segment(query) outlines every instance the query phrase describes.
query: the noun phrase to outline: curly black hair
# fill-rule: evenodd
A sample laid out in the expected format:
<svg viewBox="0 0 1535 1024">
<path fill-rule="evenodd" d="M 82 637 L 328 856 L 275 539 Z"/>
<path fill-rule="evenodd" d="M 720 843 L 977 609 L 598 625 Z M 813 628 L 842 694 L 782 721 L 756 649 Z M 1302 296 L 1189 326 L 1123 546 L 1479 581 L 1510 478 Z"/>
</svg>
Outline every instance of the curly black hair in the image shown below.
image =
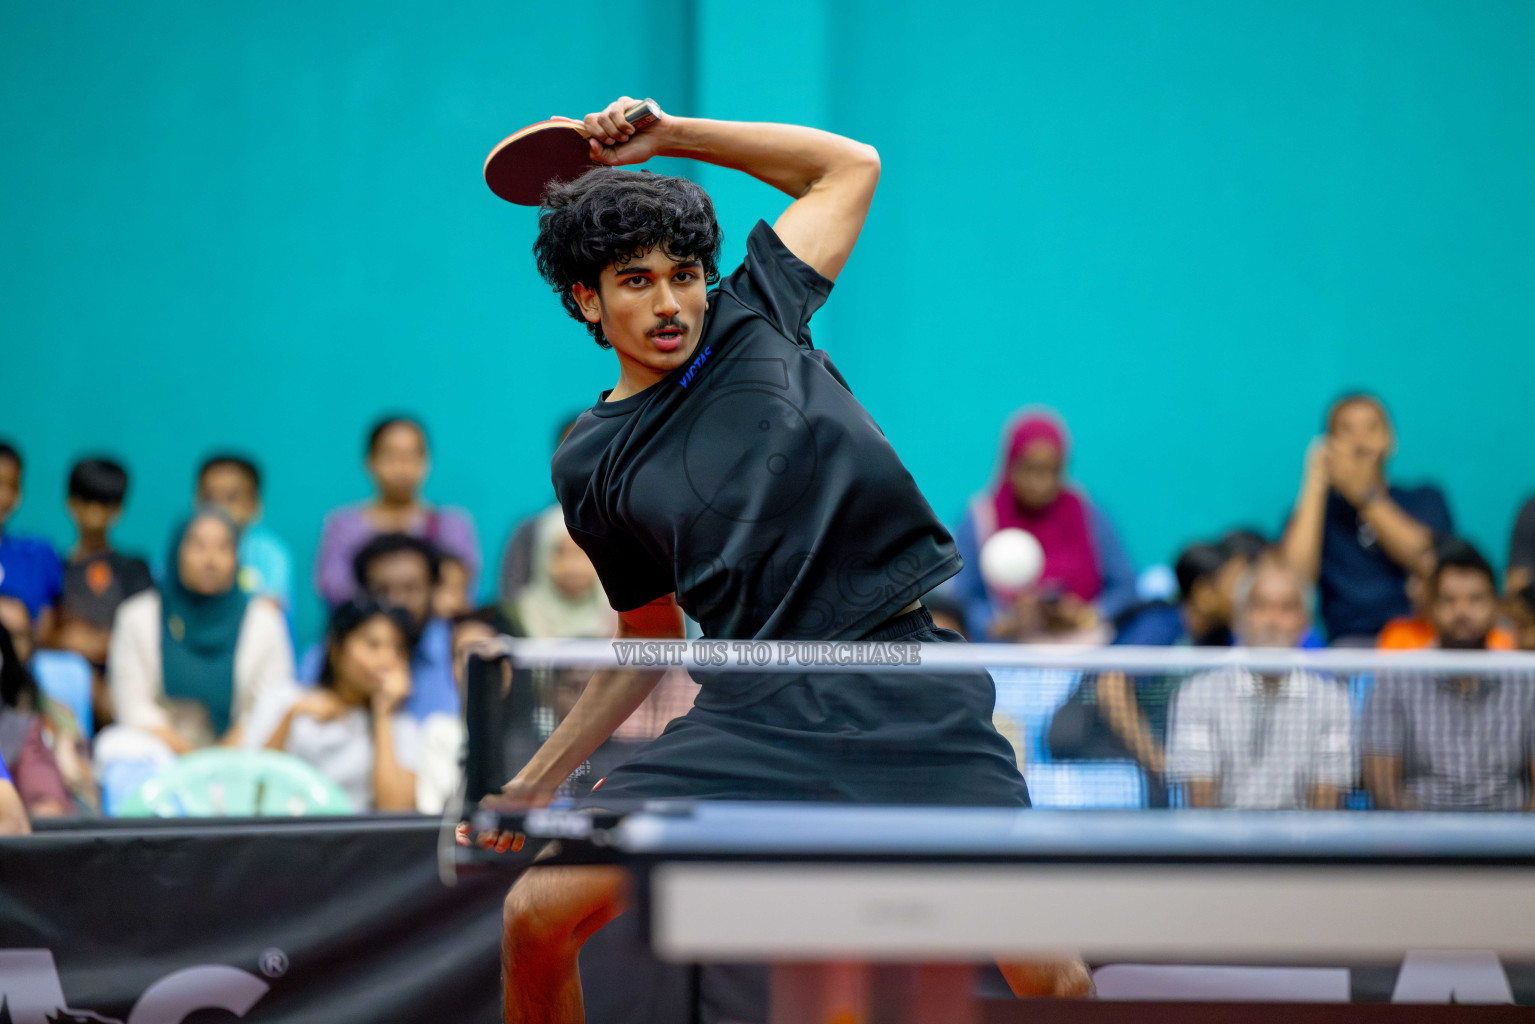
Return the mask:
<svg viewBox="0 0 1535 1024">
<path fill-rule="evenodd" d="M 571 183 L 551 187 L 542 204 L 538 237 L 533 248 L 541 276 L 556 291 L 569 315 L 586 326 L 600 348 L 611 348 L 599 325 L 587 322 L 570 290 L 577 283 L 596 289 L 603 269 L 658 246 L 669 256 L 697 259 L 702 266 L 706 283 L 711 286 L 719 281 L 718 261 L 722 237 L 710 198 L 701 187 L 686 178 L 598 166 Z"/>
</svg>

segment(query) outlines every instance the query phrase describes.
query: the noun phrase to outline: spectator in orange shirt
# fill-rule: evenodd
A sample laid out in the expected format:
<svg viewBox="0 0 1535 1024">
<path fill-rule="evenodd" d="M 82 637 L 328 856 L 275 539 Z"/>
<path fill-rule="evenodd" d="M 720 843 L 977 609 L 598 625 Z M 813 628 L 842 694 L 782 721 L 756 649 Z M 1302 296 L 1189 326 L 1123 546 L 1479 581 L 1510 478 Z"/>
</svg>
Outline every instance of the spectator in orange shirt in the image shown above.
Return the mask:
<svg viewBox="0 0 1535 1024">
<path fill-rule="evenodd" d="M 1466 542 L 1451 538 L 1440 543 L 1434 552 L 1423 557 L 1410 576 L 1406 586 L 1414 611 L 1414 615 L 1395 618 L 1388 622 L 1377 638 L 1377 649 L 1398 651 L 1430 649 L 1440 646 L 1438 633 L 1428 614 L 1436 567 L 1441 565 L 1475 569 L 1475 563 L 1482 561 L 1480 554 Z M 1494 626 L 1487 637 L 1486 650 L 1515 650 L 1515 638 L 1501 627 Z"/>
</svg>

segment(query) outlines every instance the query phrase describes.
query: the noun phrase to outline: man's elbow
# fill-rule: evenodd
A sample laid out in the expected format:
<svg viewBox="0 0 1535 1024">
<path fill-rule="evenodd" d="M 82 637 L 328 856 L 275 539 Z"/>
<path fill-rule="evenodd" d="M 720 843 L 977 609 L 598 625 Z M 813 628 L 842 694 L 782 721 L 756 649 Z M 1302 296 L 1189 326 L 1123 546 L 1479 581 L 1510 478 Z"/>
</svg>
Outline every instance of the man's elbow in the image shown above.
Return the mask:
<svg viewBox="0 0 1535 1024">
<path fill-rule="evenodd" d="M 881 159 L 878 151 L 874 146 L 864 143 L 854 143 L 849 158 L 849 165 L 853 172 L 866 179 L 871 189 L 877 182 L 881 171 Z"/>
<path fill-rule="evenodd" d="M 857 162 L 877 177 L 881 168 L 881 159 L 878 151 L 873 145 L 865 143 L 856 143 L 855 150 Z"/>
<path fill-rule="evenodd" d="M 881 166 L 879 154 L 875 146 L 847 139 L 847 147 L 826 165 L 820 177 L 810 184 L 837 182 L 844 184 L 855 181 L 870 189 L 878 182 Z"/>
</svg>

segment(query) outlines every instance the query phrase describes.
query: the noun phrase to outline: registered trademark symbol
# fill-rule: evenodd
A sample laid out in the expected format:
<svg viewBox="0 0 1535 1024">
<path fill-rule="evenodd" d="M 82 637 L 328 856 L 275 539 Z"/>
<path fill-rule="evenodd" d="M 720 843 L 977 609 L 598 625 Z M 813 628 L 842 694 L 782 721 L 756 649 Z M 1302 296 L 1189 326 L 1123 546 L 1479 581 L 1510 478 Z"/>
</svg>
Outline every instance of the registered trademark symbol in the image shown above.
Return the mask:
<svg viewBox="0 0 1535 1024">
<path fill-rule="evenodd" d="M 289 962 L 285 953 L 280 949 L 273 947 L 262 952 L 258 960 L 259 968 L 263 974 L 270 978 L 277 978 L 283 976 L 289 968 Z"/>
</svg>

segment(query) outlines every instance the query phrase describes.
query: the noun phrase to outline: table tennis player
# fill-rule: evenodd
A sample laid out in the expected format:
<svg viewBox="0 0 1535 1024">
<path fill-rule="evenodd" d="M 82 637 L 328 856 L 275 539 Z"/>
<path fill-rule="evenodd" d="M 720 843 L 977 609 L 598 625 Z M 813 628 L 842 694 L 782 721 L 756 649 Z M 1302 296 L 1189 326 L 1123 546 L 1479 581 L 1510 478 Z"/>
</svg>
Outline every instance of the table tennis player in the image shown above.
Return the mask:
<svg viewBox="0 0 1535 1024">
<path fill-rule="evenodd" d="M 962 567 L 953 542 L 881 430 L 807 329 L 859 238 L 880 175 L 879 155 L 868 145 L 809 127 L 668 116 L 638 132 L 622 116 L 636 102 L 626 96 L 583 120 L 598 167 L 544 195 L 535 250 L 539 271 L 572 316 L 617 357 L 617 379 L 578 420 L 553 457 L 552 479 L 571 534 L 590 557 L 620 621 L 618 637 L 684 637 L 680 608 L 694 616 L 709 639 L 963 641 L 958 633 L 936 627 L 918 598 Z M 696 672 L 702 689 L 692 710 L 593 788 L 594 801 L 666 798 L 1028 806 L 1028 793 L 1010 745 L 992 727 L 994 684 L 984 669 L 963 673 L 885 673 L 868 667 L 843 673 Z M 624 909 L 626 877 L 621 867 L 535 867 L 518 878 L 505 903 L 505 1019 L 514 1022 L 570 1022 L 584 1019 L 576 955 L 586 938 Z M 539 806 L 640 703 L 660 676 L 655 671 L 598 671 L 567 718 L 493 803 L 502 810 Z M 689 179 L 618 169 L 655 156 L 684 157 L 743 171 L 792 197 L 775 223 L 752 227 L 741 266 L 720 278 L 721 233 L 709 196 Z M 943 333 L 944 305 L 962 268 L 944 258 L 935 266 L 887 267 L 880 275 L 897 315 L 930 319 L 938 352 L 956 353 Z M 1015 992 L 1075 994 L 1087 985 L 1079 962 L 1004 966 Z M 478 838 L 503 850 L 516 840 L 502 833 Z"/>
</svg>

